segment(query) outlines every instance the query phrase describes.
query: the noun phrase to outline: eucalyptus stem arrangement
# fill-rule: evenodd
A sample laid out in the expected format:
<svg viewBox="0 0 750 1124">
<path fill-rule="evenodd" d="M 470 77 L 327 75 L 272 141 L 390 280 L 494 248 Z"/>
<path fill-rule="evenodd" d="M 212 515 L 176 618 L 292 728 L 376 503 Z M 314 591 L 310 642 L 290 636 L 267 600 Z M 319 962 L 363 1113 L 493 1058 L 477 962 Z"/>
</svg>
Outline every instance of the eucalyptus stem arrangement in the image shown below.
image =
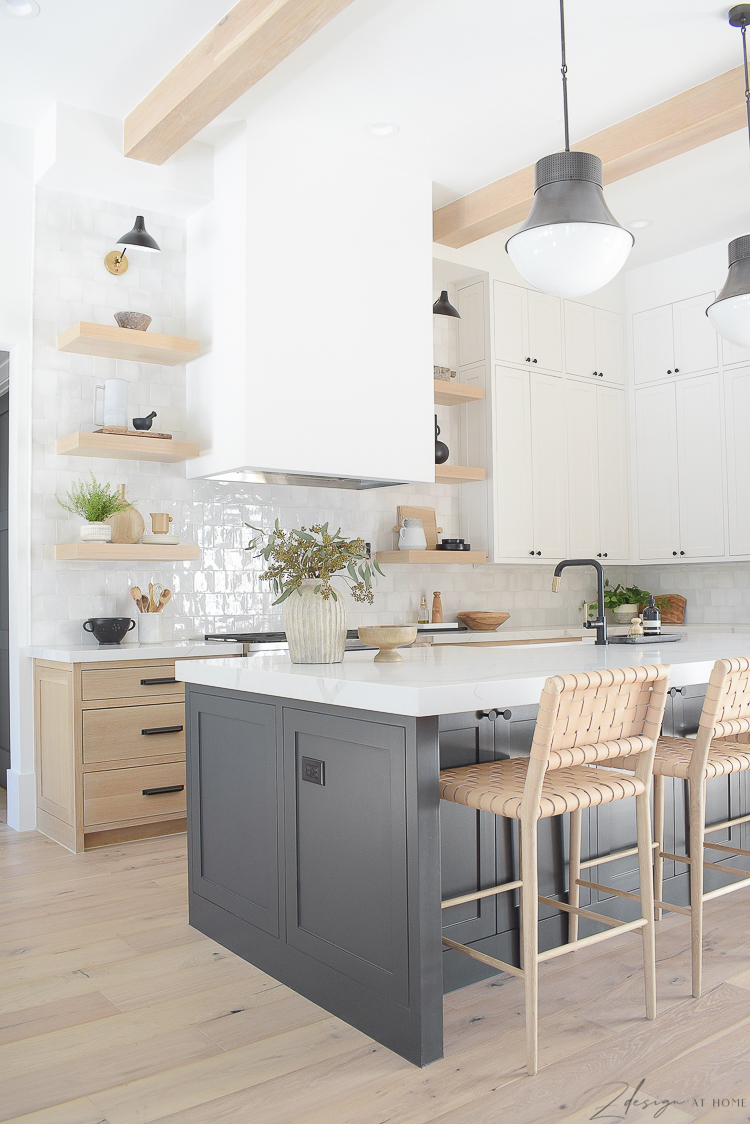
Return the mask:
<svg viewBox="0 0 750 1124">
<path fill-rule="evenodd" d="M 64 509 L 77 514 L 89 522 L 102 522 L 111 516 L 128 509 L 130 505 L 119 491 L 113 492 L 109 484 L 98 482 L 91 471 L 91 481 L 78 480 L 66 494 L 66 502 L 58 498 L 58 502 Z"/>
<path fill-rule="evenodd" d="M 265 543 L 256 553 L 268 565 L 261 577 L 271 582 L 277 605 L 285 601 L 296 589 L 300 594 L 304 579 L 320 579 L 313 589 L 324 600 L 339 600 L 330 580 L 336 575 L 346 582 L 354 600 L 366 604 L 373 604 L 373 580 L 377 580 L 377 575 L 384 576 L 378 562 L 367 557 L 365 541 L 360 538 L 348 539 L 341 535 L 340 527 L 335 533 L 329 532 L 329 523 L 285 531 L 276 519 L 274 528 L 269 534 L 250 524 L 244 524 L 258 536 L 252 540 L 246 549 L 255 550 L 259 543 Z"/>
</svg>

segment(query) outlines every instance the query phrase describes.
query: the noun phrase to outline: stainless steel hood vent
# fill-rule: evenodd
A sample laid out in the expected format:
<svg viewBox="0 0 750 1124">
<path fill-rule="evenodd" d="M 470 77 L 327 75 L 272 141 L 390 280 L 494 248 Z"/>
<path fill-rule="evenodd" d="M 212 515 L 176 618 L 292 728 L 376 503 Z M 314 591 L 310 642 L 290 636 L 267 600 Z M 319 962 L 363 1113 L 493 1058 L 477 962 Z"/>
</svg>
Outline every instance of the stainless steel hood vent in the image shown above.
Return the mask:
<svg viewBox="0 0 750 1124">
<path fill-rule="evenodd" d="M 338 488 L 352 490 L 363 490 L 398 486 L 409 482 L 402 480 L 380 480 L 333 476 L 323 476 L 299 473 L 260 470 L 248 468 L 232 472 L 213 474 L 209 479 L 280 485 L 291 485 L 326 488 Z"/>
</svg>

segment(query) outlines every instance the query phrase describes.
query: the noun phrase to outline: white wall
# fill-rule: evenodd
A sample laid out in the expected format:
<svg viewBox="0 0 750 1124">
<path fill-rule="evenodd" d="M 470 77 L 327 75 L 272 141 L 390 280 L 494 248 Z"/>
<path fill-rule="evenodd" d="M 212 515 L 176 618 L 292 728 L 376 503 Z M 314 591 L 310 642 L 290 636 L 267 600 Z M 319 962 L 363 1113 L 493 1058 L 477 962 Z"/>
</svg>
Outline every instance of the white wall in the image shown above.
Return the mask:
<svg viewBox="0 0 750 1124">
<path fill-rule="evenodd" d="M 628 271 L 625 276 L 628 320 L 627 330 L 629 335 L 632 314 L 713 291 L 717 294 L 725 283 L 728 270 L 728 242 L 721 241 L 635 269 Z"/>
<path fill-rule="evenodd" d="M 195 215 L 188 227 L 189 257 L 195 252 L 200 268 L 191 266 L 188 327 L 202 324 L 211 341 L 209 352 L 191 369 L 188 400 L 201 408 L 200 435 L 205 454 L 188 468 L 190 476 L 222 473 L 244 467 L 375 479 L 429 481 L 433 474 L 430 183 L 371 160 L 277 129 L 246 128 L 244 166 L 240 140 L 235 135 L 216 159 L 215 178 L 217 198 L 209 216 Z M 228 412 L 242 413 L 245 379 L 243 456 L 237 461 L 234 425 L 227 444 L 223 428 Z M 233 242 L 244 251 L 217 256 L 209 243 Z M 245 206 L 240 210 L 236 183 L 245 181 Z M 205 324 L 208 307 L 214 309 L 214 323 Z M 244 291 L 244 310 L 237 295 Z"/>
</svg>

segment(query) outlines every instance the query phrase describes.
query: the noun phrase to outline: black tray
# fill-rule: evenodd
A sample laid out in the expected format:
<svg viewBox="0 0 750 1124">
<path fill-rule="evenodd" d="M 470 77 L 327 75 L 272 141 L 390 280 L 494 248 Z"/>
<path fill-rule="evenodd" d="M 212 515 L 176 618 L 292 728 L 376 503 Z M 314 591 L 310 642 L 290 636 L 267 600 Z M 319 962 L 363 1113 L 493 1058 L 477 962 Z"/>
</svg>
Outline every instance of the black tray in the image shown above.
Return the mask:
<svg viewBox="0 0 750 1124">
<path fill-rule="evenodd" d="M 677 634 L 663 633 L 659 635 L 646 635 L 639 637 L 632 637 L 625 635 L 608 636 L 608 640 L 609 644 L 642 644 L 665 643 L 676 642 L 682 640 L 682 634 Z"/>
</svg>

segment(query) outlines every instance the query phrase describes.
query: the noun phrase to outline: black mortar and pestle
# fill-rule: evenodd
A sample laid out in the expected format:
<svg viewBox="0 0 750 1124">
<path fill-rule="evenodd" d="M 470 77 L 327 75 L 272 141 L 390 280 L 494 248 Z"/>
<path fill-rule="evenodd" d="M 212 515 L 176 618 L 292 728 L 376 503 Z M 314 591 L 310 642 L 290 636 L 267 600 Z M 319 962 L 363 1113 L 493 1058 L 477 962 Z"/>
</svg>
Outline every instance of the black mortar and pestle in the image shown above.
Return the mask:
<svg viewBox="0 0 750 1124">
<path fill-rule="evenodd" d="M 152 411 L 149 415 L 139 418 L 132 418 L 133 425 L 136 430 L 150 430 L 152 426 L 153 420 L 157 415 L 157 411 Z"/>
</svg>

